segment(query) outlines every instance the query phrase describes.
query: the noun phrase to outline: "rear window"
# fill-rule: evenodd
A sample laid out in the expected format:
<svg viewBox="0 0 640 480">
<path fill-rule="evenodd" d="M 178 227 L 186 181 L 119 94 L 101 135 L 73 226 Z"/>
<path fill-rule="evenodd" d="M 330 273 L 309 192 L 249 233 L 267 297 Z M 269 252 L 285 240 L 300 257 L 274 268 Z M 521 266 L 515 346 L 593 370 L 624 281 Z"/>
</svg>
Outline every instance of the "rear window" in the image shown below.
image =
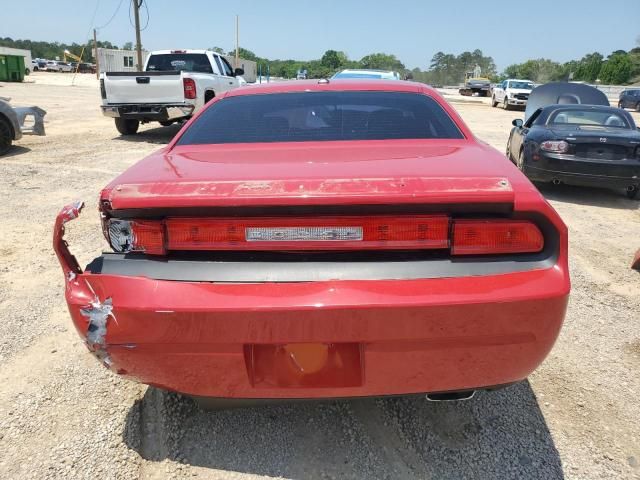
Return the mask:
<svg viewBox="0 0 640 480">
<path fill-rule="evenodd" d="M 147 66 L 147 71 L 185 71 L 190 72 L 213 73 L 210 62 L 206 54 L 155 54 L 150 56 Z"/>
<path fill-rule="evenodd" d="M 629 124 L 623 116 L 612 110 L 580 109 L 564 109 L 555 111 L 549 119 L 549 123 L 555 125 L 576 125 L 586 127 L 628 128 L 630 128 Z"/>
<path fill-rule="evenodd" d="M 204 111 L 180 138 L 177 145 L 276 142 L 360 140 L 405 139 L 460 139 L 464 138 L 454 122 L 438 103 L 430 97 L 420 94 L 392 92 L 309 92 L 236 96 L 220 100 Z"/>
</svg>

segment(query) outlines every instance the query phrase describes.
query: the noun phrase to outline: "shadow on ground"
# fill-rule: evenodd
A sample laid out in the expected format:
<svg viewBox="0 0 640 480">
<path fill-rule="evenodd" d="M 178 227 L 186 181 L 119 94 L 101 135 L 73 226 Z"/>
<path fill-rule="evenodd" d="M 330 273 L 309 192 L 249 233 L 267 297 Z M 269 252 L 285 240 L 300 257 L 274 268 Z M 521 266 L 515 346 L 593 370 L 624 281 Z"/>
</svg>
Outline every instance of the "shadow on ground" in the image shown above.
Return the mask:
<svg viewBox="0 0 640 480">
<path fill-rule="evenodd" d="M 5 154 L 0 156 L 0 158 L 6 159 L 7 158 L 20 155 L 31 151 L 31 149 L 29 148 L 17 145 L 12 145 L 10 149 Z"/>
<path fill-rule="evenodd" d="M 352 400 L 339 402 L 307 403 L 217 411 L 202 411 L 186 398 L 151 388 L 129 411 L 123 435 L 127 445 L 148 461 L 161 461 L 167 458 L 177 462 L 205 468 L 296 479 L 337 478 L 479 478 L 563 479 L 561 461 L 531 387 L 525 382 L 499 391 L 482 393 L 467 402 L 431 403 L 420 397 Z"/>
<path fill-rule="evenodd" d="M 159 144 L 168 144 L 179 131 L 184 124 L 177 123 L 166 127 L 160 126 L 147 128 L 141 127 L 137 134 L 131 135 L 118 135 L 112 139 L 116 140 L 134 142 L 141 142 Z M 160 125 L 156 123 L 155 125 Z"/>
<path fill-rule="evenodd" d="M 629 199 L 623 189 L 605 189 L 566 185 L 565 184 L 555 185 L 548 183 L 537 183 L 536 185 L 539 190 L 548 200 L 590 206 L 597 206 L 609 208 L 624 209 L 632 210 L 640 208 L 640 196 L 635 199 Z"/>
</svg>

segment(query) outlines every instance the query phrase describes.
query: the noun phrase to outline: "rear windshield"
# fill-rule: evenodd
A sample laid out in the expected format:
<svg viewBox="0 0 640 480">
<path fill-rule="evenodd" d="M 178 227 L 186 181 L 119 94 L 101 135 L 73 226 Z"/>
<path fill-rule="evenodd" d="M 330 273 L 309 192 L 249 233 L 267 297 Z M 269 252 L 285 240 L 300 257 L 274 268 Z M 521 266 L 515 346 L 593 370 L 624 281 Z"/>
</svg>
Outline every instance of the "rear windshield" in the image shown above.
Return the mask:
<svg viewBox="0 0 640 480">
<path fill-rule="evenodd" d="M 150 56 L 147 66 L 147 71 L 185 71 L 190 72 L 213 73 L 211 64 L 206 54 L 155 54 Z"/>
<path fill-rule="evenodd" d="M 587 127 L 630 128 L 630 126 L 625 118 L 621 115 L 612 110 L 580 109 L 564 109 L 557 110 L 550 115 L 549 123 L 557 126 L 568 125 L 577 125 Z"/>
<path fill-rule="evenodd" d="M 464 138 L 454 122 L 436 101 L 426 95 L 409 93 L 356 91 L 358 92 L 310 92 L 236 96 L 223 99 L 212 105 L 189 127 L 178 141 L 178 145 L 240 143 L 319 141 L 402 139 L 460 139 Z"/>
</svg>

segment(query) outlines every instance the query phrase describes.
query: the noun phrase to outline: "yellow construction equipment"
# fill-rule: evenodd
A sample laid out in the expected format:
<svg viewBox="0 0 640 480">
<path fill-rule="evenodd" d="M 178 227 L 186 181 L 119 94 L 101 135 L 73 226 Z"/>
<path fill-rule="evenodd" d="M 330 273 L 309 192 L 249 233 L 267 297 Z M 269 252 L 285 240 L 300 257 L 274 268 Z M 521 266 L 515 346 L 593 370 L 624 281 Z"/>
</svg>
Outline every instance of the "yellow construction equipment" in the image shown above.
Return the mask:
<svg viewBox="0 0 640 480">
<path fill-rule="evenodd" d="M 69 57 L 78 62 L 79 63 L 83 62 L 81 56 L 78 56 L 72 53 L 68 50 L 64 50 L 63 55 L 63 61 L 66 62 L 67 62 L 67 57 Z"/>
</svg>

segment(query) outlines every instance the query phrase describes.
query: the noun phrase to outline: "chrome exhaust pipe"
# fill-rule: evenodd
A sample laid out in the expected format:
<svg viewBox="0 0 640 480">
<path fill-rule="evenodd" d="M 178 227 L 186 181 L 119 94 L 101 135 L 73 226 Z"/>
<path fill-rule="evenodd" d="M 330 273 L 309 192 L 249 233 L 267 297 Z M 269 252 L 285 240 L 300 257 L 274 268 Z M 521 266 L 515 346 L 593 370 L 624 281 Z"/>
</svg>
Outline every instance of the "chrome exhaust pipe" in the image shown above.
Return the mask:
<svg viewBox="0 0 640 480">
<path fill-rule="evenodd" d="M 436 393 L 426 394 L 426 400 L 434 402 L 457 401 L 462 401 L 469 400 L 473 398 L 476 392 L 474 389 L 470 391 L 454 392 Z"/>
<path fill-rule="evenodd" d="M 552 181 L 552 182 L 554 185 L 558 185 L 562 182 L 559 179 L 555 178 Z"/>
</svg>

